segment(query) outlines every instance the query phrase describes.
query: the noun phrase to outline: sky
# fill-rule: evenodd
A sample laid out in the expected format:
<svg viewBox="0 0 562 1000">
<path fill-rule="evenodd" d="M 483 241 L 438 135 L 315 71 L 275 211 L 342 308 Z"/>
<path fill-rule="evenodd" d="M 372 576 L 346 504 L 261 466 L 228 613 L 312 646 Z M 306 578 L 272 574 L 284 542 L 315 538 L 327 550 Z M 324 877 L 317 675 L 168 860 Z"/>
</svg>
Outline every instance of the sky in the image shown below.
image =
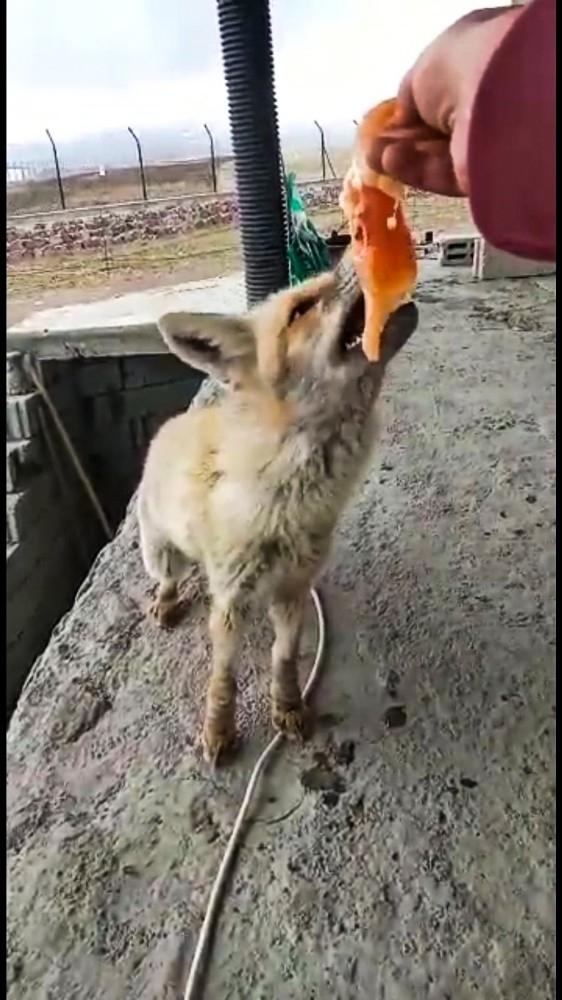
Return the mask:
<svg viewBox="0 0 562 1000">
<path fill-rule="evenodd" d="M 228 119 L 214 0 L 97 0 L 93 3 L 61 0 L 7 0 L 7 140 L 10 144 L 44 139 L 46 126 L 59 139 L 67 140 L 129 125 L 136 129 L 177 126 L 206 122 L 217 128 L 225 127 Z M 425 45 L 446 26 L 476 4 L 463 0 L 316 0 L 271 0 L 279 116 L 282 127 L 300 126 L 316 118 L 327 126 L 359 117 L 369 107 L 395 92 L 400 78 Z"/>
</svg>

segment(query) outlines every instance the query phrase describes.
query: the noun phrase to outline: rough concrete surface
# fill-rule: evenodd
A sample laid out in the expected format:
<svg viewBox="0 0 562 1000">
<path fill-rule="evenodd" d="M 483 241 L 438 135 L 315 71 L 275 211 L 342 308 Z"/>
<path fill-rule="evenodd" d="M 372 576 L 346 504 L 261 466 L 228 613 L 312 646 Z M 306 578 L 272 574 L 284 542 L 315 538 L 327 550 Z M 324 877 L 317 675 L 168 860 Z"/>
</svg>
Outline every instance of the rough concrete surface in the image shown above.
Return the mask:
<svg viewBox="0 0 562 1000">
<path fill-rule="evenodd" d="M 545 1000 L 554 996 L 555 470 L 555 279 L 478 284 L 454 276 L 426 282 L 420 289 L 420 329 L 395 364 L 385 390 L 386 428 L 366 484 L 343 522 L 321 585 L 329 623 L 329 651 L 315 701 L 318 724 L 306 747 L 284 747 L 267 776 L 230 885 L 211 956 L 205 996 L 214 1000 L 469 1000 Z M 203 606 L 194 607 L 176 632 L 161 633 L 142 617 L 150 589 L 142 568 L 134 519 L 130 512 L 116 540 L 101 553 L 77 600 L 33 670 L 8 732 L 8 997 L 65 1000 L 180 998 L 211 885 L 255 758 L 269 737 L 266 701 L 269 630 L 259 622 L 245 643 L 240 676 L 241 754 L 231 767 L 210 775 L 196 747 L 208 653 Z M 301 668 L 309 669 L 315 640 L 312 610 Z"/>
</svg>

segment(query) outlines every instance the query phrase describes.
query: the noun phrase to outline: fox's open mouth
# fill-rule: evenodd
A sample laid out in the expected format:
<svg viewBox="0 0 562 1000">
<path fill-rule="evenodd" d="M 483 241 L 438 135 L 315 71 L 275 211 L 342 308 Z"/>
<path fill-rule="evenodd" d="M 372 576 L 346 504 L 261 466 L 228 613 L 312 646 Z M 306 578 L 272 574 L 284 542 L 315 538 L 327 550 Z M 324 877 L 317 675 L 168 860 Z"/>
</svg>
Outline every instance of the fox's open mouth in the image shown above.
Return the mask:
<svg viewBox="0 0 562 1000">
<path fill-rule="evenodd" d="M 343 321 L 342 329 L 340 337 L 340 345 L 344 354 L 346 354 L 357 349 L 362 350 L 361 343 L 365 320 L 365 304 L 363 295 L 359 294 L 348 311 Z"/>
</svg>

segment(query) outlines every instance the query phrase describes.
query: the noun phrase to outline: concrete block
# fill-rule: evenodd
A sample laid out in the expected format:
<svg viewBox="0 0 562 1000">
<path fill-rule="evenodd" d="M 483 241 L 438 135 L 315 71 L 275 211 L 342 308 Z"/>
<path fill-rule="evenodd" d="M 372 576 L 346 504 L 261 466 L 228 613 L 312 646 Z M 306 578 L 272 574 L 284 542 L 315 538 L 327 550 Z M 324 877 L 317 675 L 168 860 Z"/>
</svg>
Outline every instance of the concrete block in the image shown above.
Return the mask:
<svg viewBox="0 0 562 1000">
<path fill-rule="evenodd" d="M 150 386 L 140 389 L 130 390 L 123 394 L 124 410 L 127 419 L 143 416 L 153 416 L 157 414 L 165 414 L 170 416 L 186 410 L 196 393 L 202 379 L 197 376 L 191 376 L 182 381 Z"/>
<path fill-rule="evenodd" d="M 56 601 L 45 602 L 30 612 L 25 591 L 21 592 L 9 601 L 7 609 L 7 620 L 8 632 L 6 668 L 6 697 L 8 718 L 13 710 L 18 697 L 35 661 L 43 652 L 55 627 L 72 605 L 77 585 L 64 580 L 51 580 L 38 577 L 36 587 L 42 587 L 56 594 Z"/>
<path fill-rule="evenodd" d="M 37 391 L 8 397 L 6 404 L 6 431 L 8 439 L 13 440 L 29 439 L 39 430 L 38 413 L 41 400 Z"/>
<path fill-rule="evenodd" d="M 443 236 L 439 240 L 439 262 L 441 266 L 456 267 L 471 267 L 473 263 L 475 248 L 475 244 L 477 238 L 475 234 L 448 234 Z"/>
<path fill-rule="evenodd" d="M 170 355 L 161 355 L 128 357 L 122 358 L 123 384 L 124 389 L 138 388 L 144 386 L 185 380 L 194 374 L 194 370 L 182 363 L 177 357 Z"/>
<path fill-rule="evenodd" d="M 7 353 L 6 357 L 7 371 L 7 395 L 12 396 L 26 394 L 34 391 L 34 385 L 28 373 L 25 368 L 25 360 L 24 355 L 18 352 L 12 351 Z"/>
<path fill-rule="evenodd" d="M 27 440 L 23 439 L 19 441 L 6 441 L 6 457 L 7 473 L 6 488 L 8 493 L 21 491 L 33 476 L 46 468 L 47 462 L 46 456 L 42 448 L 42 443 L 37 435 Z"/>
<path fill-rule="evenodd" d="M 45 631 L 49 632 L 71 604 L 73 595 L 81 582 L 81 575 L 73 558 L 68 540 L 53 550 L 51 556 L 42 560 L 36 564 L 33 571 L 18 589 L 9 591 L 6 612 L 8 642 L 12 642 L 23 630 L 27 630 L 31 635 L 43 638 Z"/>
<path fill-rule="evenodd" d="M 7 562 L 7 570 L 6 575 L 7 591 L 8 597 L 12 590 L 19 588 L 26 578 L 27 574 L 27 560 L 22 555 L 20 543 L 11 543 L 6 546 Z"/>
<path fill-rule="evenodd" d="M 143 387 L 97 397 L 92 400 L 93 410 L 92 422 L 93 426 L 93 435 L 114 435 L 120 426 L 127 427 L 130 420 L 161 413 L 170 416 L 187 409 L 197 390 L 199 383 L 189 377 L 187 380 Z M 107 447 L 107 438 L 103 443 Z"/>
<path fill-rule="evenodd" d="M 95 396 L 118 391 L 122 388 L 123 383 L 120 359 L 108 358 L 107 359 L 95 360 L 85 359 L 81 364 L 77 372 L 77 388 L 80 396 Z"/>
<path fill-rule="evenodd" d="M 22 540 L 27 532 L 41 517 L 45 517 L 50 502 L 56 498 L 56 486 L 52 475 L 48 472 L 42 472 L 32 480 L 24 491 L 7 495 L 6 502 L 7 534 L 7 544 L 12 544 Z"/>
<path fill-rule="evenodd" d="M 36 657 L 36 643 L 32 644 L 25 633 L 21 637 L 8 645 L 7 650 L 6 673 L 6 717 L 8 721 L 15 707 L 17 700 Z"/>
<path fill-rule="evenodd" d="M 517 257 L 511 254 L 498 250 L 490 245 L 485 239 L 479 237 L 473 265 L 473 276 L 479 280 L 489 280 L 507 278 L 519 278 L 551 275 L 556 273 L 556 263 L 539 262 Z"/>
<path fill-rule="evenodd" d="M 41 518 L 25 528 L 20 541 L 7 543 L 7 571 L 6 576 L 8 593 L 17 590 L 34 571 L 38 563 L 47 558 L 52 558 L 57 549 L 69 539 L 75 538 L 68 523 L 68 518 L 58 502 L 53 502 L 48 505 Z M 76 503 L 74 509 L 80 528 L 80 536 L 84 543 L 84 551 L 93 558 L 95 549 L 91 531 L 93 518 L 83 507 Z M 77 566 L 82 555 L 76 548 L 75 554 Z"/>
<path fill-rule="evenodd" d="M 73 359 L 68 361 L 52 360 L 45 360 L 41 361 L 41 377 L 46 387 L 50 389 L 61 380 L 73 379 L 77 363 L 80 363 Z"/>
</svg>

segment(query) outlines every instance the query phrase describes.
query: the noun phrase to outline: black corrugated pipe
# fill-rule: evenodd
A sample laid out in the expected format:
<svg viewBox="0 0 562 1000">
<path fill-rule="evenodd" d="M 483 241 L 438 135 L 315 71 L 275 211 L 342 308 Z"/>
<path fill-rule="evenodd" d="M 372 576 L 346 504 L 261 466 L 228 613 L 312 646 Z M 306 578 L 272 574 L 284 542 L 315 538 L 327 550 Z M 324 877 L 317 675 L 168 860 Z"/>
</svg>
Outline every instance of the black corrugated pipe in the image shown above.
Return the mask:
<svg viewBox="0 0 562 1000">
<path fill-rule="evenodd" d="M 269 0 L 217 0 L 222 55 L 228 100 L 231 137 L 235 159 L 235 170 L 245 274 L 246 295 L 249 307 L 289 283 L 287 207 L 283 179 L 274 83 L 273 52 Z"/>
</svg>

